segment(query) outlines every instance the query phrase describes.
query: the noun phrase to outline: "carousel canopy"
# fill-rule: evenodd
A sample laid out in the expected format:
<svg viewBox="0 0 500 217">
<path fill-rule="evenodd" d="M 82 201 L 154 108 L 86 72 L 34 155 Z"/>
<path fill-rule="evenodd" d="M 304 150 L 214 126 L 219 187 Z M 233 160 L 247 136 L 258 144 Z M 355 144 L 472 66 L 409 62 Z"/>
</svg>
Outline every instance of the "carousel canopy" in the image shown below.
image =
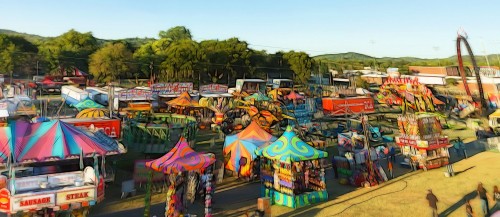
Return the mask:
<svg viewBox="0 0 500 217">
<path fill-rule="evenodd" d="M 104 106 L 97 103 L 90 99 L 84 99 L 86 100 L 76 103 L 78 104 L 72 105 L 80 111 L 91 108 L 104 108 Z"/>
<path fill-rule="evenodd" d="M 190 94 L 187 92 L 183 92 L 180 96 L 174 99 L 167 102 L 165 103 L 171 106 L 190 107 L 195 107 L 199 106 L 198 102 L 196 100 L 192 100 Z"/>
<path fill-rule="evenodd" d="M 264 130 L 253 120 L 244 130 L 237 134 L 226 137 L 223 150 L 224 155 L 230 154 L 229 160 L 226 164 L 226 168 L 235 171 L 239 171 L 240 165 L 239 163 L 241 158 L 244 157 L 249 161 L 251 161 L 256 158 L 256 149 L 272 142 L 276 140 L 276 138 Z M 242 171 L 242 173 L 248 173 L 251 171 Z"/>
<path fill-rule="evenodd" d="M 259 92 L 255 93 L 251 95 L 244 98 L 244 99 L 248 101 L 248 100 L 252 100 L 252 99 L 256 101 L 269 101 L 270 99 L 270 98 Z"/>
<path fill-rule="evenodd" d="M 108 109 L 100 108 L 89 108 L 81 111 L 76 115 L 76 118 L 80 119 L 83 118 L 92 118 L 105 117 L 109 116 L 109 111 Z"/>
<path fill-rule="evenodd" d="M 207 154 L 197 153 L 191 148 L 189 146 L 185 138 L 181 137 L 176 145 L 166 154 L 158 159 L 146 162 L 146 166 L 154 170 L 167 174 L 203 169 L 209 166 L 215 162 L 215 158 Z"/>
<path fill-rule="evenodd" d="M 299 94 L 294 91 L 290 91 L 292 92 L 284 97 L 291 100 L 305 99 L 304 98 L 304 96 Z"/>
<path fill-rule="evenodd" d="M 86 132 L 72 125 L 57 120 L 39 123 L 29 123 L 20 121 L 14 122 L 10 124 L 10 132 L 13 138 L 13 149 L 15 150 L 13 154 L 16 162 L 32 162 L 58 160 L 77 158 L 81 155 L 89 157 L 95 153 L 99 155 L 108 155 L 124 153 L 124 149 L 115 141 L 98 132 L 96 133 Z"/>
<path fill-rule="evenodd" d="M 328 156 L 328 153 L 323 151 L 318 150 L 312 147 L 300 139 L 293 131 L 292 126 L 287 126 L 286 130 L 282 136 L 277 140 L 271 144 L 257 151 L 257 154 L 265 157 L 269 159 L 277 160 L 288 163 L 321 158 L 324 158 Z"/>
</svg>

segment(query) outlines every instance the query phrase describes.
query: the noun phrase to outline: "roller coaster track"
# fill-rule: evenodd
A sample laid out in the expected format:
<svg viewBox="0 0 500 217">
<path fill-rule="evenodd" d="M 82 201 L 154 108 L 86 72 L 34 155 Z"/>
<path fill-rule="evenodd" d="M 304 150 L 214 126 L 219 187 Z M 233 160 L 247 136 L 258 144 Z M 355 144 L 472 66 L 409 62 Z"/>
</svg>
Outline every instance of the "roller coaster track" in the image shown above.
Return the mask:
<svg viewBox="0 0 500 217">
<path fill-rule="evenodd" d="M 466 73 L 463 65 L 463 61 L 461 53 L 461 42 L 463 41 L 466 47 L 472 63 L 476 78 L 477 82 L 481 103 L 482 108 L 487 108 L 487 104 L 485 99 L 484 97 L 484 93 L 482 83 L 480 76 L 480 69 L 478 66 L 475 58 L 471 48 L 467 40 L 463 35 L 459 34 L 458 34 L 456 43 L 457 51 L 457 55 L 459 67 L 459 69 L 463 82 L 467 95 L 472 98 L 472 96 L 469 88 L 467 82 Z"/>
</svg>

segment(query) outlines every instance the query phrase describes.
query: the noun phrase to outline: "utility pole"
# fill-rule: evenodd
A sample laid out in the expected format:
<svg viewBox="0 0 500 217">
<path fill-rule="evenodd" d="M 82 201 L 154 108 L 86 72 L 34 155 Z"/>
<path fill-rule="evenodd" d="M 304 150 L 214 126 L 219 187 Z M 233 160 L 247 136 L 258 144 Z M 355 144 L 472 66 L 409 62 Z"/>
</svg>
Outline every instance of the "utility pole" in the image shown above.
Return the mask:
<svg viewBox="0 0 500 217">
<path fill-rule="evenodd" d="M 39 62 L 37 59 L 36 64 L 36 73 L 38 77 L 39 75 Z"/>
</svg>

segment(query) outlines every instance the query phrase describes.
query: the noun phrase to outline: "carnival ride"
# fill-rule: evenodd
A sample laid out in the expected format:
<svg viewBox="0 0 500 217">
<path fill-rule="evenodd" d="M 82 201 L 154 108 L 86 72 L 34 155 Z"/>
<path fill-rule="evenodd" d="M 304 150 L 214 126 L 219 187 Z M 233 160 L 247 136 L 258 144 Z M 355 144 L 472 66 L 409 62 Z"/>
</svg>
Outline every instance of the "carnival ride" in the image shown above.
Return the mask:
<svg viewBox="0 0 500 217">
<path fill-rule="evenodd" d="M 472 50 L 467 40 L 467 36 L 461 35 L 463 34 L 458 33 L 457 36 L 456 46 L 457 50 L 457 57 L 459 66 L 459 70 L 461 75 L 465 90 L 467 94 L 471 99 L 472 101 L 472 95 L 470 90 L 468 86 L 466 74 L 461 53 L 461 42 L 463 42 L 466 47 L 466 48 L 471 59 L 472 64 L 476 79 L 479 92 L 480 102 L 483 109 L 488 107 L 487 106 L 486 99 L 485 100 L 484 94 L 481 77 L 480 74 L 480 69 L 477 63 Z"/>
</svg>

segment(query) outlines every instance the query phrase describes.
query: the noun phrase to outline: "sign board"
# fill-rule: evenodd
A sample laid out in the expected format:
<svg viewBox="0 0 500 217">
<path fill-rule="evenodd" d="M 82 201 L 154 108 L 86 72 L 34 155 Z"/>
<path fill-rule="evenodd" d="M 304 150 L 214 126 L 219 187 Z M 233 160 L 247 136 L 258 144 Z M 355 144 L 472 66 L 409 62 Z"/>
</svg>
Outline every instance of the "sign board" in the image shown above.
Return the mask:
<svg viewBox="0 0 500 217">
<path fill-rule="evenodd" d="M 95 200 L 95 190 L 92 186 L 88 188 L 70 191 L 61 192 L 57 193 L 57 205 L 60 205 L 73 203 L 87 201 Z"/>
<path fill-rule="evenodd" d="M 136 89 L 129 89 L 131 90 L 121 91 L 120 91 L 118 95 L 118 99 L 123 101 L 132 100 L 137 100 L 135 101 L 142 100 L 151 100 L 152 98 L 152 93 L 150 90 Z"/>
<path fill-rule="evenodd" d="M 184 92 L 192 92 L 193 90 L 193 83 L 189 82 L 176 82 L 174 83 L 158 83 L 151 85 L 151 89 L 154 95 L 161 95 L 176 94 L 180 94 Z"/>
<path fill-rule="evenodd" d="M 43 182 L 47 182 L 47 176 L 38 176 L 34 177 L 30 177 L 16 178 L 15 181 L 15 189 L 18 191 L 25 191 L 29 190 L 38 189 L 40 188 L 40 183 Z"/>
<path fill-rule="evenodd" d="M 2 212 L 6 212 L 6 213 L 10 212 L 10 193 L 8 189 L 7 188 L 4 188 L 0 189 L 0 211 Z"/>
<path fill-rule="evenodd" d="M 228 91 L 228 86 L 219 84 L 211 84 L 207 85 L 204 85 L 200 86 L 200 93 L 227 93 Z"/>
<path fill-rule="evenodd" d="M 49 184 L 53 186 L 62 185 L 72 185 L 77 180 L 83 180 L 83 173 L 79 171 L 78 172 L 66 173 L 54 175 L 50 175 L 48 176 L 48 180 Z"/>
<path fill-rule="evenodd" d="M 40 195 L 28 196 L 12 197 L 12 212 L 15 212 L 25 210 L 29 210 L 47 207 L 55 206 L 55 195 L 53 194 L 42 194 Z"/>
<path fill-rule="evenodd" d="M 79 119 L 76 119 L 72 120 L 61 120 L 67 123 L 78 127 L 82 126 L 88 128 L 92 125 L 97 129 L 101 129 L 109 136 L 113 138 L 120 138 L 121 136 L 121 120 L 117 119 L 85 119 L 77 120 Z"/>
<path fill-rule="evenodd" d="M 151 161 L 152 160 L 136 160 L 134 166 L 134 171 L 133 175 L 135 183 L 136 182 L 147 182 L 149 173 L 151 171 L 153 171 L 153 177 L 152 181 L 155 182 L 163 181 L 165 178 L 164 174 L 154 171 L 150 169 L 145 166 L 146 162 Z"/>
<path fill-rule="evenodd" d="M 335 115 L 355 114 L 364 113 L 374 113 L 375 111 L 373 98 L 369 97 L 356 97 L 352 98 L 323 98 L 322 101 L 324 111 L 326 114 Z"/>
</svg>

